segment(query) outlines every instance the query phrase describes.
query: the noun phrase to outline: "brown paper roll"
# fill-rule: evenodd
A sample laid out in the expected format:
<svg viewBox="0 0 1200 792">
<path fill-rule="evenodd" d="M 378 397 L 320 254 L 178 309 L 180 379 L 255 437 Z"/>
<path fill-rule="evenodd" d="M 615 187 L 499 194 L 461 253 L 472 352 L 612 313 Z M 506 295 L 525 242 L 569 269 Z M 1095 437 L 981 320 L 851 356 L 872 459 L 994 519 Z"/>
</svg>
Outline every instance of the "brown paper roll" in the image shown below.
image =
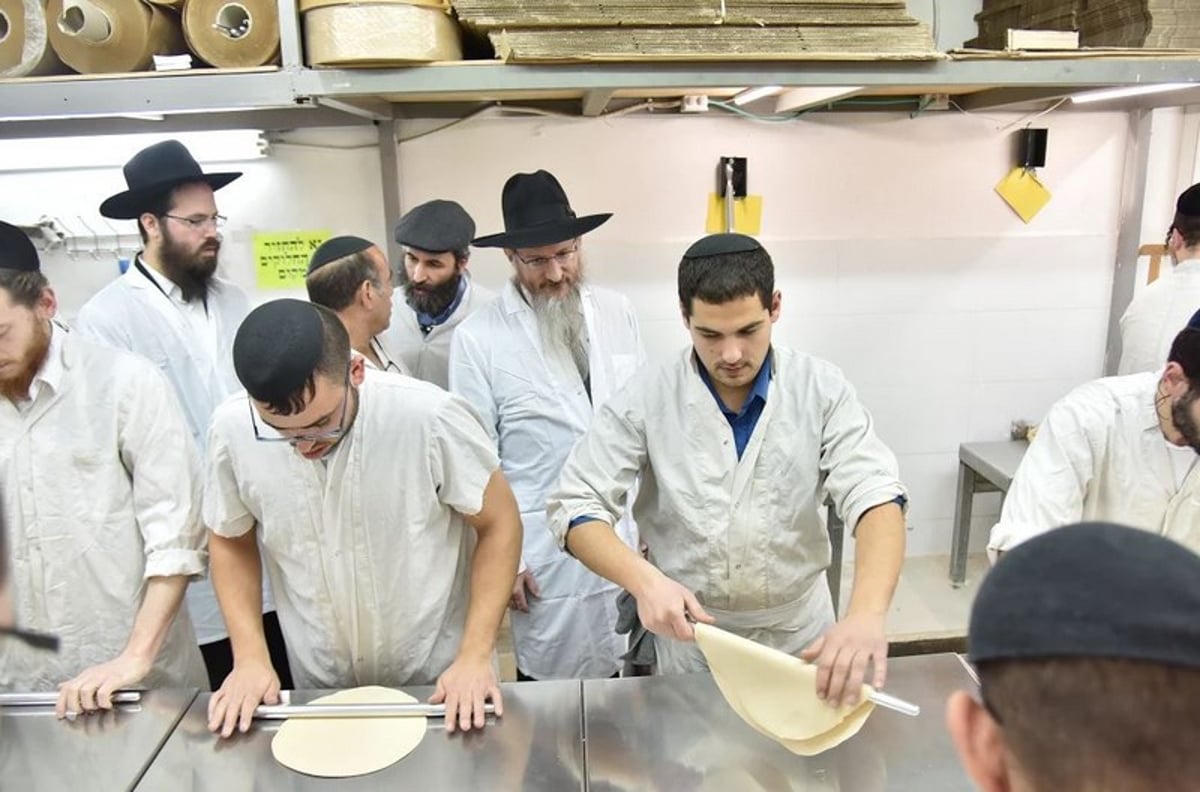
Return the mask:
<svg viewBox="0 0 1200 792">
<path fill-rule="evenodd" d="M 443 10 L 400 3 L 356 3 L 315 8 L 303 15 L 307 59 L 310 66 L 380 66 L 462 59 L 462 52 L 458 25 Z"/>
<path fill-rule="evenodd" d="M 187 52 L 178 16 L 170 10 L 138 0 L 49 0 L 47 10 L 50 43 L 63 62 L 82 73 L 114 73 L 147 70 L 151 65 L 154 54 L 182 54 Z"/>
<path fill-rule="evenodd" d="M 365 0 L 370 3 L 380 4 L 396 4 L 411 5 L 442 9 L 448 13 L 451 7 L 449 0 Z M 298 0 L 298 8 L 301 13 L 323 7 L 355 4 L 359 0 Z"/>
<path fill-rule="evenodd" d="M 185 4 L 185 0 L 148 0 L 146 1 L 152 4 L 172 8 L 177 10 L 182 8 Z"/>
<path fill-rule="evenodd" d="M 65 71 L 65 68 L 49 44 L 46 15 L 41 0 L 0 0 L 0 78 L 48 74 Z"/>
<path fill-rule="evenodd" d="M 187 0 L 183 13 L 183 28 L 186 41 L 193 52 L 206 62 L 216 67 L 237 68 L 260 66 L 279 61 L 280 37 L 277 0 Z"/>
</svg>

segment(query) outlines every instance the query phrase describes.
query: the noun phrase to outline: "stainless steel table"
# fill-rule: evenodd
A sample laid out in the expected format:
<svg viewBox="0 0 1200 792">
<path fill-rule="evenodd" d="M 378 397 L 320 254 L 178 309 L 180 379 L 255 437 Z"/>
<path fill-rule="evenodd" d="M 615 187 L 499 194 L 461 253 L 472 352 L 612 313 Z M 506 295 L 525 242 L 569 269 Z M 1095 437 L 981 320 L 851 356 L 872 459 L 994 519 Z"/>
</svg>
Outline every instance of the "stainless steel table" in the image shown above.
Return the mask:
<svg viewBox="0 0 1200 792">
<path fill-rule="evenodd" d="M 73 722 L 57 720 L 53 707 L 0 708 L 0 788 L 7 790 L 128 790 L 136 784 L 197 695 L 196 689 L 184 690 L 157 690 L 146 693 L 138 705 L 118 705 L 116 710 L 81 717 Z"/>
<path fill-rule="evenodd" d="M 974 494 L 981 492 L 996 492 L 1007 493 L 1016 471 L 1028 448 L 1028 442 L 1021 440 L 1009 441 L 960 444 L 958 478 L 950 564 L 950 580 L 956 588 L 965 582 Z"/>
<path fill-rule="evenodd" d="M 324 779 L 303 775 L 279 765 L 271 754 L 270 743 L 280 722 L 256 722 L 249 732 L 222 742 L 205 727 L 209 694 L 199 695 L 141 782 L 139 790 L 182 792 L 250 792 L 401 789 L 499 792 L 503 790 L 583 790 L 584 771 L 581 690 L 579 681 L 515 683 L 503 686 L 504 716 L 490 721 L 481 733 L 447 735 L 440 720 L 429 719 L 429 731 L 416 750 L 404 759 L 377 773 L 350 779 Z M 323 694 L 319 691 L 293 691 L 291 703 L 303 703 Z M 431 688 L 412 687 L 405 690 L 422 701 L 432 693 Z"/>
<path fill-rule="evenodd" d="M 665 792 L 835 790 L 846 792 L 971 790 L 942 721 L 946 697 L 953 691 L 974 686 L 959 658 L 952 654 L 893 659 L 889 664 L 887 691 L 921 705 L 923 713 L 915 719 L 877 708 L 859 734 L 833 750 L 814 757 L 800 757 L 753 730 L 729 708 L 708 674 L 584 681 L 585 729 L 589 791 L 594 792 Z"/>
</svg>

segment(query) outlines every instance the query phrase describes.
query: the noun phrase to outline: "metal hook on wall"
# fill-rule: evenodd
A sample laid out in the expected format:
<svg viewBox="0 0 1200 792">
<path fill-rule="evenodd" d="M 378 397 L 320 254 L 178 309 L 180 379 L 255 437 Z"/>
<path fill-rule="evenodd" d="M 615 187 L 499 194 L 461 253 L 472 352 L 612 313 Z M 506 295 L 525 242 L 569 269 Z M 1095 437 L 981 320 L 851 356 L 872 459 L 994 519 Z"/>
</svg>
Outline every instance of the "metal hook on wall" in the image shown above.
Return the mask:
<svg viewBox="0 0 1200 792">
<path fill-rule="evenodd" d="M 71 260 L 76 260 L 78 255 L 77 235 L 73 232 L 67 224 L 58 217 L 54 217 L 53 220 L 62 231 L 64 241 L 67 255 Z"/>
<path fill-rule="evenodd" d="M 119 262 L 122 256 L 121 234 L 107 219 L 101 216 L 101 221 L 107 226 L 113 237 L 113 248 L 112 252 L 115 259 Z"/>
<path fill-rule="evenodd" d="M 91 256 L 94 260 L 98 260 L 100 251 L 100 243 L 98 234 L 86 221 L 82 216 L 76 216 L 79 221 L 87 230 L 92 235 L 93 247 L 90 252 Z"/>
</svg>

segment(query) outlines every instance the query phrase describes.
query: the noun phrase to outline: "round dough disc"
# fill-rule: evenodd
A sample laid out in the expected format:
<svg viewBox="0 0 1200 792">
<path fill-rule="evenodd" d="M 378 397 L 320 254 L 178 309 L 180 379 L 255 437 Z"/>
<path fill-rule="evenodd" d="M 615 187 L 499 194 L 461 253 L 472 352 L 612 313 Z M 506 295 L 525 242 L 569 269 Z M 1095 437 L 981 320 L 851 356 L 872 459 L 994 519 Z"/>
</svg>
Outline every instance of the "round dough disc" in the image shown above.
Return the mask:
<svg viewBox="0 0 1200 792">
<path fill-rule="evenodd" d="M 274 736 L 271 746 L 273 755 L 280 764 L 307 775 L 338 778 L 369 774 L 387 767 L 403 758 L 418 746 L 426 733 L 426 718 L 418 716 L 396 717 L 328 718 L 289 719 Z M 416 703 L 416 699 L 401 691 L 378 686 L 368 686 L 342 691 L 315 699 L 310 703 L 319 704 L 353 704 Z"/>
</svg>

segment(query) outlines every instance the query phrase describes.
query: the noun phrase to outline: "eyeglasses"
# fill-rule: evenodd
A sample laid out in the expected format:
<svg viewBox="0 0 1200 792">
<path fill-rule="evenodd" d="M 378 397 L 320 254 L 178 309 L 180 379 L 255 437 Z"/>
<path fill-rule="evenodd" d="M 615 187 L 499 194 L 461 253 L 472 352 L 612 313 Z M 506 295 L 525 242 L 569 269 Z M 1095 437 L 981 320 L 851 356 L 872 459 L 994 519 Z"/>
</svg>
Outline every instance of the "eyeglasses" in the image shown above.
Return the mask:
<svg viewBox="0 0 1200 792">
<path fill-rule="evenodd" d="M 192 230 L 201 230 L 210 226 L 215 229 L 223 227 L 227 219 L 225 216 L 219 214 L 209 215 L 199 215 L 188 217 L 177 216 L 169 214 L 163 216 L 173 219 L 182 223 Z"/>
<path fill-rule="evenodd" d="M 330 430 L 311 433 L 268 427 L 264 432 L 260 432 L 255 415 L 255 408 L 248 398 L 248 402 L 255 439 L 260 442 L 285 442 L 294 446 L 303 442 L 324 442 L 337 440 L 343 436 L 346 430 L 344 425 L 348 409 L 350 393 L 350 371 L 348 367 L 344 385 L 345 391 L 343 397 L 341 414 L 335 428 Z"/>
<path fill-rule="evenodd" d="M 579 248 L 578 241 L 574 246 L 567 250 L 561 251 L 550 256 L 545 256 L 528 259 L 522 258 L 519 254 L 514 251 L 513 254 L 518 261 L 527 266 L 533 268 L 542 268 L 548 265 L 553 261 L 561 266 L 572 260 L 578 252 Z"/>
</svg>

